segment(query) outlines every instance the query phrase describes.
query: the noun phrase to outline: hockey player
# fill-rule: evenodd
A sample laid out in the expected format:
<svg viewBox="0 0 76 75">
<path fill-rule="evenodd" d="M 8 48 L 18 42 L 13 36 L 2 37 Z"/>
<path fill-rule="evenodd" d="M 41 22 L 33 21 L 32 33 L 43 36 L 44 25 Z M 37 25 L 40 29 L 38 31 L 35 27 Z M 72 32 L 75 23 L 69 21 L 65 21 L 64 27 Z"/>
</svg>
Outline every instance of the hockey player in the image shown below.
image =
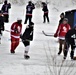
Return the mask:
<svg viewBox="0 0 76 75">
<path fill-rule="evenodd" d="M 64 13 L 61 13 L 60 16 L 60 18 L 59 22 L 58 27 L 62 24 L 65 16 Z M 58 30 L 59 29 L 55 30 L 58 31 Z M 58 39 L 58 41 L 59 41 L 59 40 Z"/>
<path fill-rule="evenodd" d="M 24 56 L 25 59 L 29 59 L 30 57 L 28 54 L 30 46 L 30 41 L 34 40 L 33 39 L 33 35 L 34 27 L 34 23 L 32 22 L 31 21 L 30 25 L 27 26 L 22 36 L 21 37 L 23 43 L 25 47 Z"/>
<path fill-rule="evenodd" d="M 70 25 L 68 23 L 68 19 L 66 18 L 64 18 L 63 23 L 60 25 L 59 25 L 57 30 L 55 34 L 54 33 L 54 37 L 59 37 L 59 50 L 58 55 L 60 55 L 62 51 L 62 45 L 64 45 L 64 48 L 66 46 L 65 41 L 65 36 L 69 29 L 70 30 L 71 29 Z M 64 54 L 64 50 L 63 48 L 63 52 Z"/>
<path fill-rule="evenodd" d="M 32 15 L 33 11 L 35 8 L 34 4 L 30 1 L 29 1 L 27 6 L 26 7 L 26 18 L 24 24 L 26 24 L 29 18 L 29 25 L 32 21 Z"/>
<path fill-rule="evenodd" d="M 4 20 L 7 24 L 9 21 L 9 9 L 11 8 L 11 4 L 6 2 L 8 1 L 6 0 L 4 2 L 4 4 L 1 9 L 3 13 L 4 17 Z"/>
<path fill-rule="evenodd" d="M 15 53 L 15 50 L 19 44 L 20 37 L 22 28 L 22 23 L 21 25 L 22 21 L 22 20 L 18 18 L 17 21 L 18 22 L 13 23 L 11 27 L 11 53 Z"/>
<path fill-rule="evenodd" d="M 65 16 L 63 12 L 62 14 L 61 12 L 60 17 L 59 25 L 62 24 L 63 21 Z"/>
<path fill-rule="evenodd" d="M 47 22 L 46 21 L 46 17 L 49 24 L 49 21 L 48 12 L 49 14 L 47 4 L 44 2 L 42 2 L 42 7 L 43 7 L 42 11 L 44 11 L 44 16 L 43 14 L 44 21 L 43 23 Z"/>
<path fill-rule="evenodd" d="M 66 59 L 67 55 L 70 45 L 71 45 L 71 51 L 70 55 L 71 59 L 74 59 L 74 52 L 76 45 L 76 25 L 75 27 L 67 32 L 65 36 L 66 46 L 64 52 L 64 59 Z"/>
<path fill-rule="evenodd" d="M 2 15 L 2 11 L 0 9 L 0 43 L 1 45 L 1 41 L 2 31 L 4 31 L 4 17 Z"/>
</svg>

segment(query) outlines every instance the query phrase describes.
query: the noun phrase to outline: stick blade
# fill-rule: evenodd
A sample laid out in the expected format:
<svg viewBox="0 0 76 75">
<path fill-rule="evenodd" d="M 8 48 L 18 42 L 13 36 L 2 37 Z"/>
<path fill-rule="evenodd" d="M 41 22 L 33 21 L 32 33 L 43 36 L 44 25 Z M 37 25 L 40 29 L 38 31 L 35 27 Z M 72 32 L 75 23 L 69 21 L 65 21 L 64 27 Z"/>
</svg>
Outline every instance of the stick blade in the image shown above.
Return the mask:
<svg viewBox="0 0 76 75">
<path fill-rule="evenodd" d="M 47 36 L 43 30 L 42 33 L 46 36 Z"/>
</svg>

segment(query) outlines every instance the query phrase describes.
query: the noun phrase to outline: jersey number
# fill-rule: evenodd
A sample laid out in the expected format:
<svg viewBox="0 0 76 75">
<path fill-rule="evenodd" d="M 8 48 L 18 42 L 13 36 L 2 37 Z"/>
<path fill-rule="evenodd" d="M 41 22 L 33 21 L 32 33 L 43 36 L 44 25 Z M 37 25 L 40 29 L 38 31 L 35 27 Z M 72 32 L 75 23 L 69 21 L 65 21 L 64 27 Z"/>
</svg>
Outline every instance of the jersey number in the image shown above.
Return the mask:
<svg viewBox="0 0 76 75">
<path fill-rule="evenodd" d="M 65 27 L 63 27 L 63 32 L 67 32 L 67 28 Z"/>
</svg>

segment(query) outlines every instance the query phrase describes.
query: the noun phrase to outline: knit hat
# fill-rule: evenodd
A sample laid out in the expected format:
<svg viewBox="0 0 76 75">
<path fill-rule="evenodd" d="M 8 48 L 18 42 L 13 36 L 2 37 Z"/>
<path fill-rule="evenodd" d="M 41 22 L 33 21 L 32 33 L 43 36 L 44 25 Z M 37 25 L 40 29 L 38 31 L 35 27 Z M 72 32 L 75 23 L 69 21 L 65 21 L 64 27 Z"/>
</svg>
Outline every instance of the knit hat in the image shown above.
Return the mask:
<svg viewBox="0 0 76 75">
<path fill-rule="evenodd" d="M 68 23 L 68 18 L 64 18 L 63 22 L 64 21 L 67 21 Z"/>
</svg>

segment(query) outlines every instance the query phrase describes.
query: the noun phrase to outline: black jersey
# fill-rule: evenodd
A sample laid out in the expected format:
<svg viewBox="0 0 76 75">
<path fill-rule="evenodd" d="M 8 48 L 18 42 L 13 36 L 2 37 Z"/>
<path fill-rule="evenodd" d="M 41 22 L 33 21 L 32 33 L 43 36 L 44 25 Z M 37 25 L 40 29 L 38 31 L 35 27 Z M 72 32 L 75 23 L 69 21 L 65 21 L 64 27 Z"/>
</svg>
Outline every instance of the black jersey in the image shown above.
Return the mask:
<svg viewBox="0 0 76 75">
<path fill-rule="evenodd" d="M 26 15 L 32 15 L 33 9 L 35 9 L 35 7 L 33 3 L 26 6 Z"/>
<path fill-rule="evenodd" d="M 65 36 L 65 39 L 69 44 L 74 45 L 75 45 L 76 35 L 76 30 L 74 29 L 72 29 L 68 31 Z"/>
<path fill-rule="evenodd" d="M 48 14 L 48 9 L 47 4 L 43 4 L 43 9 L 42 9 L 46 15 L 47 12 Z"/>
<path fill-rule="evenodd" d="M 33 26 L 30 26 L 26 28 L 22 36 L 22 40 L 24 41 L 28 40 L 32 41 L 33 39 Z"/>
<path fill-rule="evenodd" d="M 11 9 L 11 4 L 10 3 L 8 4 L 4 4 L 1 9 L 3 13 L 4 14 L 8 14 L 9 12 L 10 7 Z"/>
</svg>

